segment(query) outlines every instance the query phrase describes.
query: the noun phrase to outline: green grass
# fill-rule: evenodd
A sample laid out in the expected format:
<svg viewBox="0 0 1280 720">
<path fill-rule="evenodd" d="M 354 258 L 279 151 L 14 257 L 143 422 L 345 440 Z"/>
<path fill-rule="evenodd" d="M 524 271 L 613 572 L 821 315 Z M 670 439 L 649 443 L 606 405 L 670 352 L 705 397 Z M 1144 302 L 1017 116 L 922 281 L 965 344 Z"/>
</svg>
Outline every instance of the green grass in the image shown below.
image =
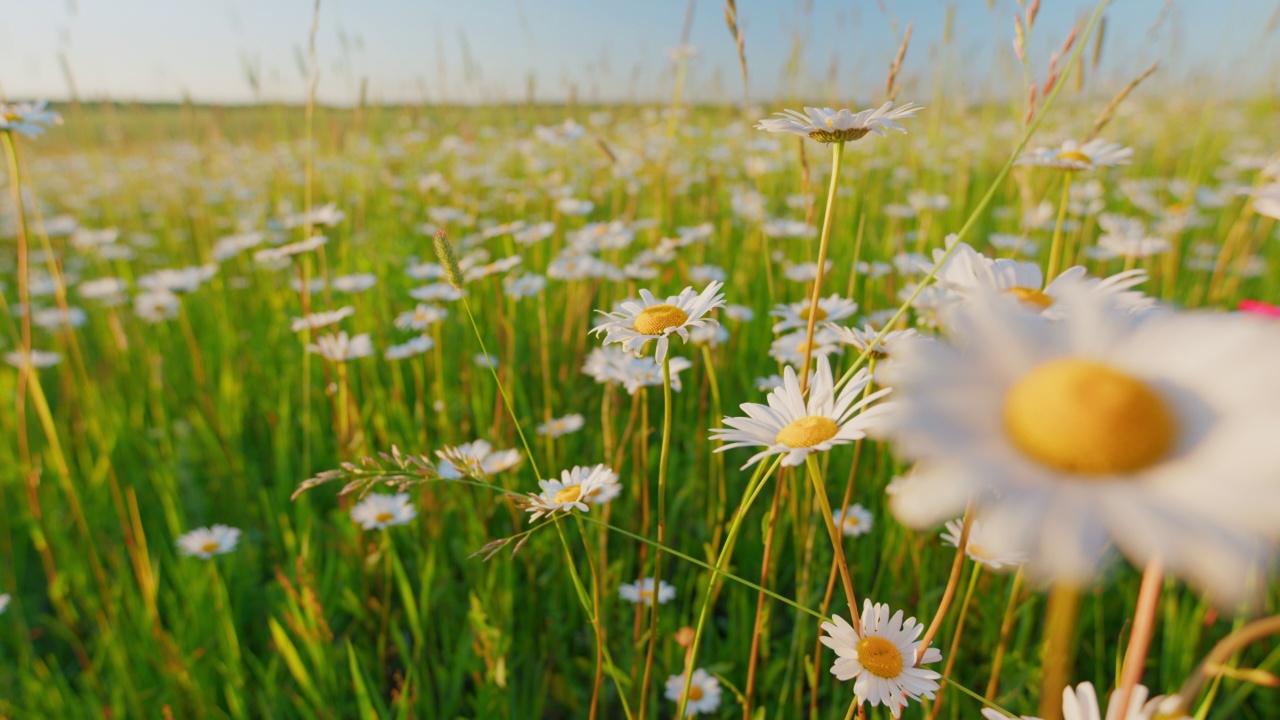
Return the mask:
<svg viewBox="0 0 1280 720">
<path fill-rule="evenodd" d="M 288 271 L 267 270 L 247 253 L 223 262 L 210 282 L 183 298 L 180 318 L 155 324 L 69 293 L 89 321 L 71 333 L 35 330 L 34 347 L 64 353 L 65 362 L 38 372 L 57 434 L 51 439 L 28 404 L 29 464 L 21 458 L 12 403 L 0 417 L 0 589 L 14 598 L 0 622 L 0 716 L 23 718 L 123 717 L 585 718 L 595 677 L 595 636 L 571 579 L 565 547 L 549 527 L 486 561 L 471 555 L 491 541 L 526 530 L 525 516 L 500 491 L 459 483 L 428 483 L 413 489 L 418 519 L 385 532 L 360 532 L 331 484 L 289 499 L 299 483 L 321 471 L 397 446 L 417 455 L 480 438 L 506 449 L 520 446 L 488 372 L 471 363 L 480 348 L 458 302 L 434 332 L 438 351 L 394 364 L 377 356 L 348 363 L 353 431 L 345 447 L 338 439 L 332 372 L 288 326 L 302 311 Z M 610 107 L 611 121 L 561 148 L 528 142 L 535 124 L 552 124 L 602 108 L 519 107 L 319 109 L 316 120 L 316 202 L 336 202 L 347 215 L 308 272 L 376 273 L 379 283 L 363 294 L 316 293 L 313 307 L 356 306 L 341 328 L 371 334 L 378 349 L 412 336 L 391 326 L 396 313 L 413 307 L 406 258 L 432 259 L 427 209 L 448 206 L 494 222 L 556 219 L 556 235 L 529 249 L 501 237 L 481 243 L 496 258 L 519 252 L 528 271 L 542 272 L 569 232 L 590 221 L 651 219 L 628 250 L 601 255 L 618 264 L 681 227 L 710 222 L 716 232 L 645 282 L 551 281 L 543 297 L 515 301 L 503 295 L 500 275 L 469 284 L 467 296 L 544 476 L 577 464 L 609 463 L 621 476 L 625 492 L 609 507 L 609 523 L 642 536 L 640 487 L 655 482 L 662 411 L 660 387 L 633 398 L 581 374 L 592 314 L 644 288 L 674 293 L 689 284 L 688 267 L 711 262 L 726 270 L 728 302 L 753 308 L 754 322 L 725 322 L 731 339 L 710 351 L 719 400 L 700 349 L 673 343 L 673 353 L 693 360 L 676 395 L 667 507 L 670 546 L 712 564 L 748 481 L 744 450 L 714 455 L 706 431 L 743 402 L 764 400 L 753 379 L 780 370 L 768 354 L 772 304 L 802 300 L 809 289 L 784 278 L 772 252 L 794 262 L 812 261 L 817 241 L 771 239 L 731 210 L 734 189 L 758 190 L 770 215 L 804 217 L 785 202 L 802 187 L 797 141 L 756 132 L 729 108 L 696 107 L 682 121 L 666 166 L 653 146 L 667 130 L 652 108 Z M 294 107 L 62 107 L 67 126 L 18 145 L 44 218 L 68 212 L 88 227 L 119 227 L 135 258 L 110 261 L 51 238 L 63 270 L 86 280 L 210 262 L 212 245 L 238 226 L 261 229 L 283 201 L 302 208 L 302 112 Z M 939 91 L 905 136 L 862 140 L 848 147 L 832 234 L 827 290 L 856 298 L 864 312 L 895 309 L 906 278 L 855 275 L 852 264 L 941 247 L 990 185 L 1016 144 L 1022 110 L 998 102 L 969 106 Z M 1182 116 L 1135 98 L 1103 134 L 1135 148 L 1135 164 L 1100 174 L 1108 211 L 1149 217 L 1118 191 L 1120 179 L 1154 178 L 1161 205 L 1183 202 L 1166 181 L 1213 187 L 1228 155 L 1255 141 L 1266 150 L 1275 110 L 1268 102 L 1213 106 Z M 1280 275 L 1273 223 L 1246 215 L 1239 197 L 1202 209 L 1204 226 L 1173 235 L 1174 253 L 1139 264 L 1152 274 L 1144 290 L 1175 306 L 1232 308 L 1239 299 L 1280 300 Z M 858 593 L 931 621 L 949 574 L 953 552 L 933 534 L 908 531 L 888 511 L 883 487 L 904 469 L 884 445 L 867 442 L 860 450 L 852 498 L 875 513 L 874 530 L 845 544 Z M 728 570 L 758 583 L 771 502 L 779 503 L 767 588 L 810 609 L 820 606 L 832 553 L 805 476 L 788 471 L 767 486 L 747 517 Z M 617 599 L 617 585 L 643 576 L 654 550 L 597 524 L 560 523 L 582 582 L 600 572 L 602 624 L 634 713 L 645 648 L 632 606 Z M 785 603 L 766 600 L 754 698 L 767 718 L 806 718 L 818 621 Z M 1173 691 L 1233 622 L 1172 581 L 1165 587 L 1145 682 L 1159 692 Z M 1138 573 L 1121 566 L 1083 597 L 1073 678 L 1112 688 L 1137 593 Z M 954 680 L 982 695 L 1013 578 L 984 571 L 976 580 L 961 647 L 949 648 L 958 602 L 934 642 L 957 661 Z M 718 589 L 698 662 L 740 689 L 745 685 L 758 592 L 731 580 Z M 679 588 L 675 601 L 661 609 L 649 714 L 665 718 L 676 712 L 660 688 L 683 664 L 673 632 L 696 621 L 708 570 L 667 554 L 663 576 Z M 1039 693 L 1044 594 L 1026 586 L 1017 598 L 997 703 L 1033 713 Z M 1017 233 L 1022 202 L 1057 201 L 1059 175 L 1016 168 L 967 238 L 982 251 L 991 232 Z M 1195 243 L 1221 244 L 1235 233 L 1266 269 L 1246 278 L 1229 266 L 1220 281 L 1183 263 Z M 1276 693 L 1225 679 L 1207 716 L 1265 718 L 1280 712 Z M 217 522 L 243 529 L 239 548 L 212 561 L 181 557 L 173 541 L 190 529 Z M 1102 103 L 1067 93 L 1033 142 L 1083 133 Z M 818 718 L 844 718 L 853 689 L 828 675 L 831 654 L 823 648 Z M 914 188 L 949 197 L 950 208 L 903 220 L 884 212 Z M 597 206 L 588 218 L 559 218 L 546 191 L 565 182 Z M 538 421 L 572 412 L 585 416 L 585 429 L 552 442 L 532 435 Z M 822 457 L 835 504 L 853 467 L 854 450 L 843 448 Z M 514 493 L 535 491 L 529 460 L 491 481 Z M 820 213 L 827 161 L 821 145 L 804 146 Z M 949 688 L 940 716 L 977 718 L 979 702 Z M 1274 642 L 1244 651 L 1238 667 L 1277 667 Z M 12 239 L 5 239 L 5 316 L 17 306 Z M 614 683 L 605 675 L 599 717 L 623 717 Z M 453 188 L 443 195 L 418 192 L 416 178 L 442 172 Z M 1067 239 L 1078 252 L 1098 235 L 1092 214 Z M 19 374 L 0 371 L 0 398 L 14 398 Z M 742 175 L 749 155 L 770 163 L 755 179 Z M 464 138 L 466 152 L 441 152 L 446 134 Z M 1085 261 L 1094 275 L 1117 272 L 1121 263 Z M 6 324 L 6 350 L 18 345 L 17 318 Z M 741 714 L 727 690 L 718 718 Z M 445 222 L 456 242 L 475 229 Z M 1046 259 L 1049 232 L 1032 232 Z M 615 168 L 595 138 L 621 158 Z M 1264 610 L 1277 612 L 1274 586 Z"/>
</svg>

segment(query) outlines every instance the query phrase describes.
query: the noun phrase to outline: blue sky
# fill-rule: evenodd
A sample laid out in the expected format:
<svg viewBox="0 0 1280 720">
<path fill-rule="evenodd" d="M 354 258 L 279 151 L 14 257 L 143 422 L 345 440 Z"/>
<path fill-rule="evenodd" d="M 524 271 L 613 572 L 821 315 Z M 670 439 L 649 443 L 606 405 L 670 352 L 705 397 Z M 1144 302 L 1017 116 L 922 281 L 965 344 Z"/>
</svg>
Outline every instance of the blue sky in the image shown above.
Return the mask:
<svg viewBox="0 0 1280 720">
<path fill-rule="evenodd" d="M 525 99 L 531 84 L 536 100 L 564 100 L 572 90 L 582 102 L 669 98 L 672 68 L 663 51 L 679 44 L 687 0 L 322 0 L 318 44 L 321 99 L 329 103 L 352 104 L 366 79 L 370 101 L 508 101 Z M 300 101 L 306 86 L 299 65 L 311 19 L 311 0 L 0 0 L 0 88 L 7 98 L 65 98 L 69 94 L 63 57 L 82 97 L 127 100 L 176 100 L 186 96 L 204 102 Z M 877 98 L 906 22 L 915 24 L 905 75 L 917 83 L 958 82 L 975 91 L 1011 86 L 1007 71 L 1015 0 L 738 0 L 754 100 L 800 98 L 804 103 Z M 1162 82 L 1191 77 L 1214 80 L 1214 89 L 1276 87 L 1279 32 L 1275 26 L 1280 0 L 1116 0 L 1110 9 L 1101 71 L 1118 84 L 1154 60 L 1163 59 Z M 692 63 L 688 96 L 697 101 L 738 100 L 741 96 L 737 57 L 723 20 L 723 0 L 700 0 L 695 6 L 689 42 L 700 51 Z M 1073 23 L 1086 17 L 1093 0 L 1045 0 L 1030 45 L 1040 68 Z M 955 8 L 952 41 L 942 43 L 949 6 Z M 787 58 L 801 46 L 799 72 L 787 76 Z M 253 68 L 261 80 L 256 97 L 245 68 Z"/>
</svg>

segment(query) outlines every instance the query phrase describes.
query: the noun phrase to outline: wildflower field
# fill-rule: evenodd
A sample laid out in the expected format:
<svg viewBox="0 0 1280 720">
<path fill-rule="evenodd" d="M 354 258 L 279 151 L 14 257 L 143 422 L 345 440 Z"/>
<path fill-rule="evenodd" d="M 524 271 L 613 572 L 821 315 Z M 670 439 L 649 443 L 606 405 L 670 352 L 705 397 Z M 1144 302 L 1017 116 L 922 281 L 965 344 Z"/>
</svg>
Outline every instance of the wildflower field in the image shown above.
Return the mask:
<svg viewBox="0 0 1280 720">
<path fill-rule="evenodd" d="M 1107 3 L 1059 38 L 1039 30 L 1036 1 L 1010 4 L 1018 31 L 1006 87 L 977 98 L 900 70 L 911 32 L 883 62 L 885 82 L 817 97 L 707 103 L 681 94 L 688 48 L 671 52 L 672 97 L 666 103 L 323 106 L 15 102 L 0 107 L 7 168 L 0 224 L 0 404 L 0 718 L 32 718 L 828 718 L 1263 719 L 1280 717 L 1280 588 L 1273 576 L 1280 518 L 1280 128 L 1275 94 L 1211 101 L 1138 68 L 1107 63 L 1098 38 Z M 752 54 L 728 1 L 723 42 L 737 45 L 746 78 Z M 1049 62 L 1028 60 L 1031 41 L 1053 51 Z"/>
</svg>

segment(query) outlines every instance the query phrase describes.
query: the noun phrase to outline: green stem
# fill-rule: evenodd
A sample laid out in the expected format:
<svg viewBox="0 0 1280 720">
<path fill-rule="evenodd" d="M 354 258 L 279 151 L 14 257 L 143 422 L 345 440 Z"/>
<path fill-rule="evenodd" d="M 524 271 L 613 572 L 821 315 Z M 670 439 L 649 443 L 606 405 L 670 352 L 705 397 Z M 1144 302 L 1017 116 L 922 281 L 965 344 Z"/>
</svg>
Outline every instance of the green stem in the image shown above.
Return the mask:
<svg viewBox="0 0 1280 720">
<path fill-rule="evenodd" d="M 806 464 L 823 516 L 824 522 L 831 540 L 845 592 L 850 613 L 852 626 L 860 632 L 860 620 L 856 605 L 856 600 L 844 551 L 841 530 L 836 527 L 832 511 L 818 464 L 816 454 L 810 453 L 806 459 Z"/>
<path fill-rule="evenodd" d="M 1073 170 L 1066 170 L 1050 252 L 1048 264 L 1044 279 L 1046 286 L 1056 277 L 1061 264 L 1062 246 L 1064 233 L 1063 229 L 1067 210 L 1069 203 L 1069 194 L 1074 174 Z"/>
<path fill-rule="evenodd" d="M 510 400 L 502 384 L 492 363 L 488 361 L 489 368 L 507 412 L 516 429 L 535 475 L 540 479 L 543 477 L 538 468 L 534 454 L 511 404 Z M 486 358 L 490 357 L 475 319 L 470 308 L 464 292 L 461 301 L 472 327 L 482 352 Z"/>
<path fill-rule="evenodd" d="M 818 304 L 820 299 L 827 252 L 842 158 L 845 143 L 841 141 L 832 143 L 832 168 L 828 194 L 820 240 L 815 279 L 808 309 L 808 313 L 804 357 L 801 373 L 801 390 L 806 388 L 811 365 L 812 353 L 812 342 L 816 325 Z"/>
<path fill-rule="evenodd" d="M 672 393 L 670 367 L 670 352 L 663 358 L 663 389 L 664 409 L 662 435 L 658 474 L 657 502 L 658 508 L 657 533 L 658 548 L 655 553 L 653 575 L 653 590 L 655 599 L 660 591 L 661 575 L 662 547 L 665 537 L 665 527 L 666 513 L 665 490 L 668 466 L 673 415 L 672 406 Z M 639 704 L 639 714 L 641 718 L 645 717 L 646 702 L 648 698 L 652 667 L 657 641 L 660 603 L 656 602 L 651 603 L 649 636 Z"/>
</svg>

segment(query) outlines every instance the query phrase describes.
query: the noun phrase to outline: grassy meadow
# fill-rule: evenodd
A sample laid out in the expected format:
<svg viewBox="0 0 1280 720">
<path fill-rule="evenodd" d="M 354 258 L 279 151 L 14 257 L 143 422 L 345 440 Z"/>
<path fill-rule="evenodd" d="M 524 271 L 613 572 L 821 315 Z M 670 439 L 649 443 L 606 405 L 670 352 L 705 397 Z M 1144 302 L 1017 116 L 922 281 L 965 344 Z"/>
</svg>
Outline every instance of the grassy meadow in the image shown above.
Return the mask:
<svg viewBox="0 0 1280 720">
<path fill-rule="evenodd" d="M 943 527 L 900 523 L 886 490 L 913 462 L 875 434 L 782 467 L 772 458 L 740 470 L 755 451 L 720 447 L 709 431 L 757 402 L 786 364 L 770 354 L 778 339 L 771 310 L 810 298 L 819 244 L 827 245 L 821 292 L 857 303 L 837 324 L 945 334 L 944 294 L 921 286 L 952 232 L 985 256 L 1082 267 L 1094 278 L 1142 269 L 1140 291 L 1169 313 L 1235 313 L 1241 301 L 1280 302 L 1280 233 L 1251 200 L 1276 149 L 1276 97 L 1218 102 L 1155 77 L 1118 103 L 1098 135 L 1132 150 L 1131 163 L 1074 172 L 1009 162 L 1019 151 L 1085 137 L 1114 95 L 1143 68 L 1102 76 L 1083 54 L 1084 78 L 1067 69 L 1029 122 L 1024 91 L 971 98 L 915 77 L 897 95 L 925 106 L 895 131 L 846 143 L 824 244 L 832 145 L 752 126 L 785 106 L 879 107 L 879 89 L 743 108 L 701 104 L 316 107 L 175 105 L 59 104 L 62 124 L 33 139 L 15 131 L 0 231 L 5 353 L 15 353 L 0 370 L 0 592 L 10 596 L 0 621 L 0 717 L 25 718 L 675 718 L 666 687 L 690 660 L 718 680 L 721 697 L 710 718 L 890 718 L 889 706 L 854 703 L 853 684 L 833 677 L 820 619 L 849 613 L 823 506 L 859 505 L 868 515 L 840 538 L 854 592 L 930 625 L 942 690 L 903 709 L 903 717 L 980 718 L 984 699 L 1015 714 L 1043 715 L 1042 690 L 1089 680 L 1102 696 L 1119 685 L 1145 569 L 1118 556 L 1078 591 L 1071 625 L 1053 640 L 1045 575 L 973 562 L 940 537 Z M 1156 576 L 1143 618 L 1153 624 L 1140 681 L 1155 695 L 1177 692 L 1219 640 L 1280 609 L 1273 581 L 1240 613 L 1171 572 Z M 598 315 L 646 289 L 660 298 L 716 281 L 729 306 L 710 312 L 723 329 L 670 340 L 674 390 L 665 394 L 662 364 L 607 382 L 584 370 L 602 347 Z M 1262 635 L 1218 660 L 1186 708 L 1196 718 L 1277 718 L 1280 645 Z M 528 495 L 565 469 L 599 464 L 617 473 L 617 497 L 530 522 Z M 656 606 L 626 600 L 619 588 L 653 575 L 657 557 L 675 597 Z M 823 340 L 836 378 L 871 359 L 877 378 L 895 360 Z M 366 493 L 409 494 L 369 530 L 351 516 Z M 510 455 L 471 467 L 444 449 L 482 440 Z M 178 544 L 185 533 L 221 523 L 240 532 L 222 545 Z M 432 243 L 444 230 L 466 279 L 456 290 Z M 1123 222 L 1140 224 L 1129 255 L 1098 250 Z M 23 347 L 47 352 L 29 372 L 21 370 Z M 320 344 L 341 330 L 353 341 L 341 349 Z M 295 319 L 349 308 L 312 327 Z M 462 472 L 440 478 L 445 456 Z"/>
</svg>

